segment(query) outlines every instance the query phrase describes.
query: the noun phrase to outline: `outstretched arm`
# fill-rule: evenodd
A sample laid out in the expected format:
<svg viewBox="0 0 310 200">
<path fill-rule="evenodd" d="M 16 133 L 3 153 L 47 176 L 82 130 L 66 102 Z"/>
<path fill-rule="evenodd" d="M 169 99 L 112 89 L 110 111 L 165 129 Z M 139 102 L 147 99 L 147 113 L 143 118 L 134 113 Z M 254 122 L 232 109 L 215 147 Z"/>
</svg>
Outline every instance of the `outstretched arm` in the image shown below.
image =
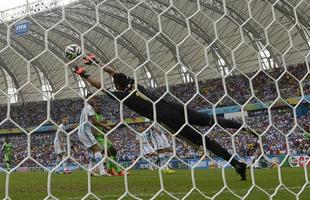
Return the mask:
<svg viewBox="0 0 310 200">
<path fill-rule="evenodd" d="M 104 64 L 100 64 L 100 62 L 96 60 L 96 56 L 92 53 L 91 53 L 89 54 L 85 57 L 83 58 L 84 60 L 84 64 L 89 65 L 96 65 L 94 64 L 102 65 L 103 67 L 103 71 L 107 72 L 109 75 L 113 77 L 114 74 L 118 72 L 113 68 L 109 66 L 104 66 Z"/>
<path fill-rule="evenodd" d="M 98 89 L 99 89 L 103 88 L 101 86 L 101 81 L 99 80 L 95 80 L 94 78 L 90 77 L 90 76 L 85 69 L 86 68 L 84 68 L 80 66 L 76 66 L 74 69 L 74 72 L 79 75 L 85 80 L 90 83 L 90 84 Z M 104 91 L 103 89 L 102 92 L 106 93 L 105 89 Z"/>
<path fill-rule="evenodd" d="M 107 72 L 109 75 L 113 77 L 115 73 L 116 75 L 117 71 L 113 68 L 109 66 L 104 66 L 103 69 L 103 71 Z"/>
</svg>

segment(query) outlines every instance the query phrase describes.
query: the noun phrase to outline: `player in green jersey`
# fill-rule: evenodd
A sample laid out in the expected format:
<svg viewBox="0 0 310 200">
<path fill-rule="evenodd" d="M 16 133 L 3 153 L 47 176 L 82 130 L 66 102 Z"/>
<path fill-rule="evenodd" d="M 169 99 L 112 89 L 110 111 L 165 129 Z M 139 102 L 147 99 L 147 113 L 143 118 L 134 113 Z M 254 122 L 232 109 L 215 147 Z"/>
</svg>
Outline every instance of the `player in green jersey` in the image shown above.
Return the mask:
<svg viewBox="0 0 310 200">
<path fill-rule="evenodd" d="M 1 150 L 1 153 L 3 157 L 3 163 L 4 167 L 6 170 L 10 170 L 11 166 L 11 162 L 12 162 L 14 146 L 11 144 L 8 138 L 6 138 Z"/>
<path fill-rule="evenodd" d="M 107 150 L 109 158 L 114 161 L 115 162 L 110 161 L 109 161 L 107 166 L 108 170 L 107 170 L 109 174 L 116 176 L 124 176 L 124 172 L 116 163 L 115 165 L 117 151 L 114 146 L 112 142 L 109 140 L 107 140 Z M 101 127 L 98 127 L 96 126 L 97 129 L 101 131 L 94 131 L 94 136 L 97 141 L 100 148 L 103 153 L 101 154 L 104 154 L 105 146 L 105 138 L 103 134 L 105 130 Z M 105 124 L 103 116 L 101 113 L 101 105 L 98 103 L 96 103 L 94 108 L 95 112 L 95 116 L 96 120 L 101 122 Z M 129 174 L 128 171 L 127 174 Z"/>
</svg>

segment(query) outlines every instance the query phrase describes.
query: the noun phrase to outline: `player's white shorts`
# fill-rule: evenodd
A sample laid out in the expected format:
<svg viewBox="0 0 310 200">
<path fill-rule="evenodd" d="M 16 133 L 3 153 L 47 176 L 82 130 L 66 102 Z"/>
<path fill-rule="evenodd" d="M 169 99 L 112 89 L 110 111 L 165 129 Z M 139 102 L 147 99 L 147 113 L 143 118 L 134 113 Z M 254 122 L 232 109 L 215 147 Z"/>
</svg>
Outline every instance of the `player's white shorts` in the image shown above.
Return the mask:
<svg viewBox="0 0 310 200">
<path fill-rule="evenodd" d="M 156 151 L 159 150 L 169 148 L 171 147 L 169 142 L 168 141 L 167 137 L 163 134 L 158 134 L 154 137 L 152 137 L 152 142 L 154 146 L 154 148 Z"/>
<path fill-rule="evenodd" d="M 146 155 L 151 154 L 155 152 L 154 148 L 148 143 L 143 143 L 142 145 L 143 155 Z"/>
<path fill-rule="evenodd" d="M 61 146 L 59 142 L 54 141 L 54 148 L 57 155 L 65 153 L 67 151 L 63 148 L 61 148 Z"/>
<path fill-rule="evenodd" d="M 78 132 L 78 136 L 80 141 L 88 148 L 92 147 L 93 145 L 97 144 L 97 142 L 95 138 L 92 133 L 86 132 Z"/>
</svg>

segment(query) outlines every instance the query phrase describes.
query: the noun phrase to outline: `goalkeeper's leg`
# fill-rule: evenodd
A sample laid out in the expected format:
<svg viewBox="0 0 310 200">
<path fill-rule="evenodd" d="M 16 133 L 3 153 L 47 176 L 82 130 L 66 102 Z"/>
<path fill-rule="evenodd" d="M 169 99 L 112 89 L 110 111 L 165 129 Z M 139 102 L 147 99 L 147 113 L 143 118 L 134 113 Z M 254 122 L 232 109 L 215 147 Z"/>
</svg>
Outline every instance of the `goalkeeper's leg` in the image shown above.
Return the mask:
<svg viewBox="0 0 310 200">
<path fill-rule="evenodd" d="M 189 122 L 191 125 L 206 126 L 211 126 L 215 123 L 214 118 L 206 113 L 199 112 L 195 110 L 189 109 L 187 109 L 188 114 L 188 118 Z M 233 120 L 226 119 L 222 117 L 218 117 L 216 118 L 217 122 L 221 127 L 226 128 L 236 129 L 236 130 L 241 128 L 243 124 Z M 256 137 L 257 137 L 257 135 L 249 129 L 247 127 L 243 127 L 241 130 L 246 132 Z"/>
<path fill-rule="evenodd" d="M 162 125 L 164 126 L 173 133 L 179 131 L 178 137 L 182 139 L 184 139 L 190 143 L 195 147 L 198 149 L 201 146 L 203 146 L 203 142 L 202 137 L 203 137 L 198 131 L 187 125 L 185 126 L 180 130 L 180 129 L 184 124 L 184 117 L 179 113 L 176 111 L 171 110 L 171 111 L 160 115 L 159 117 L 164 123 L 162 121 Z M 238 160 L 234 158 L 233 159 L 231 154 L 219 144 L 216 141 L 212 140 L 206 136 L 204 136 L 207 149 L 216 155 L 228 161 L 230 160 L 230 164 L 234 167 L 241 177 L 241 180 L 246 180 L 246 164 L 243 163 L 238 161 Z"/>
</svg>

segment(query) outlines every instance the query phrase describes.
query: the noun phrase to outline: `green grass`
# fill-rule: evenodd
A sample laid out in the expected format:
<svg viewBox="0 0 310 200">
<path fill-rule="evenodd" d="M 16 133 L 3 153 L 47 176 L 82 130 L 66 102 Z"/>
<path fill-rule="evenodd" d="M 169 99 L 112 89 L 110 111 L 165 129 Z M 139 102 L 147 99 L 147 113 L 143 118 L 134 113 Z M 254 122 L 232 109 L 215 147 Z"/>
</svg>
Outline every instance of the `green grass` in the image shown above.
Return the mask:
<svg viewBox="0 0 310 200">
<path fill-rule="evenodd" d="M 47 195 L 47 173 L 41 172 L 31 172 L 29 173 L 12 173 L 9 178 L 10 181 L 9 194 L 12 200 L 31 200 L 44 199 Z M 61 175 L 53 174 L 51 177 L 51 191 L 54 196 L 60 199 L 69 200 L 80 199 L 87 194 L 87 174 L 84 172 L 75 172 L 69 175 Z M 149 199 L 160 190 L 160 180 L 158 171 L 137 170 L 132 170 L 130 176 L 128 176 L 128 188 L 131 193 L 142 199 Z M 92 192 L 102 199 L 118 199 L 125 191 L 124 177 L 93 177 L 91 181 Z M 162 178 L 164 186 L 167 192 L 180 199 L 184 197 L 193 187 L 191 174 L 191 170 L 177 170 L 177 174 L 167 175 L 163 174 Z M 218 169 L 210 169 L 206 170 L 195 170 L 194 175 L 196 186 L 203 193 L 208 196 L 216 195 L 223 187 L 222 171 Z M 277 169 L 259 169 L 254 172 L 256 184 L 272 195 L 279 183 Z M 305 182 L 304 168 L 283 168 L 281 171 L 283 183 L 294 192 L 298 193 Z M 252 184 L 251 176 L 248 170 L 248 181 L 240 181 L 234 170 L 228 169 L 224 171 L 228 187 L 238 195 L 245 196 Z M 296 199 L 296 197 L 281 187 L 272 200 L 284 200 Z M 268 195 L 255 188 L 250 193 L 246 199 L 251 200 L 269 199 Z M 219 200 L 230 200 L 239 199 L 231 194 L 227 189 L 224 189 L 221 194 L 214 199 Z M 5 184 L 6 176 L 2 172 L 0 175 L 0 200 L 5 196 Z M 310 200 L 310 185 L 308 185 L 300 196 L 300 200 Z M 195 190 L 186 199 L 197 200 L 206 199 Z M 156 199 L 164 200 L 173 199 L 165 193 L 161 193 Z M 128 195 L 125 199 L 134 199 Z M 90 197 L 86 199 L 96 199 Z"/>
</svg>

